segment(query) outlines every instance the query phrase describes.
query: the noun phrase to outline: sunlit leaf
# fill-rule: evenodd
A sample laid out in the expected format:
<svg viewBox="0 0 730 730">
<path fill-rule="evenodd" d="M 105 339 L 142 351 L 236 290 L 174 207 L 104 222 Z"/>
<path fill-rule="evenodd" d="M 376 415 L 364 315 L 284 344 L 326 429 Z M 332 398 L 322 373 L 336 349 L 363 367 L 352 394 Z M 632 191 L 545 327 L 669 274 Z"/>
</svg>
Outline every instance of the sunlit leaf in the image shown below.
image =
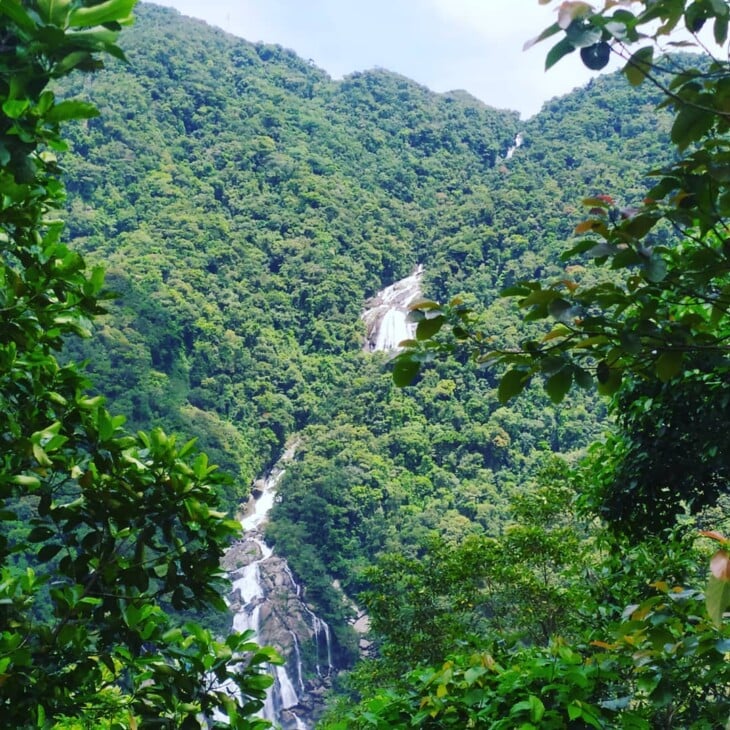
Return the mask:
<svg viewBox="0 0 730 730">
<path fill-rule="evenodd" d="M 730 607 L 730 580 L 719 579 L 713 575 L 710 575 L 705 591 L 706 608 L 711 619 L 717 626 L 722 625 L 724 612 Z"/>
<path fill-rule="evenodd" d="M 624 67 L 623 71 L 632 86 L 637 86 L 641 84 L 648 74 L 652 66 L 653 56 L 653 46 L 647 46 L 635 52 L 631 57 Z"/>
</svg>

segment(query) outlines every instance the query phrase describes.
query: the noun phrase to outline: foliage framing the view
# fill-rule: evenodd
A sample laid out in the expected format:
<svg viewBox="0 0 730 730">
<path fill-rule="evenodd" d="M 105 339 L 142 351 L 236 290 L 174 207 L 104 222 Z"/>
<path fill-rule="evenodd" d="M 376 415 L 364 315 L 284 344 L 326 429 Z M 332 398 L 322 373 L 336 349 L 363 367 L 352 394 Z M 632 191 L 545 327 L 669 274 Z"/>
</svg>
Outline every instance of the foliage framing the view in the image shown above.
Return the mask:
<svg viewBox="0 0 730 730">
<path fill-rule="evenodd" d="M 237 728 L 268 727 L 267 721 L 249 718 L 261 707 L 270 678 L 261 673 L 261 664 L 277 659 L 271 651 L 259 649 L 245 633 L 218 642 L 207 629 L 181 618 L 183 610 L 210 607 L 225 611 L 219 562 L 223 549 L 240 527 L 219 511 L 216 491 L 224 480 L 190 442 L 182 446 L 158 429 L 133 436 L 121 430 L 123 419 L 109 414 L 100 398 L 87 395 L 88 381 L 76 364 L 62 364 L 57 357 L 65 338 L 88 335 L 89 320 L 103 311 L 103 271 L 97 267 L 87 275 L 83 258 L 60 242 L 62 227 L 56 212 L 65 196 L 55 152 L 66 149 L 58 131 L 62 121 L 94 117 L 98 112 L 89 102 L 57 99 L 47 85 L 73 71 L 94 71 L 102 66 L 100 54 L 124 58 L 115 42 L 122 25 L 130 22 L 135 0 L 24 2 L 0 0 L 0 303 L 4 320 L 0 340 L 0 485 L 3 531 L 0 541 L 0 709 L 4 725 L 15 727 L 200 727 L 202 717 L 219 708 Z M 240 702 L 220 688 L 226 682 L 238 687 Z"/>
<path fill-rule="evenodd" d="M 613 54 L 624 60 L 623 72 L 630 85 L 649 84 L 662 92 L 660 107 L 672 112 L 671 139 L 679 155 L 676 161 L 651 173 L 657 180 L 642 200 L 619 202 L 616 190 L 603 190 L 582 200 L 590 215 L 574 228 L 579 238 L 562 257 L 573 264 L 554 282 L 522 280 L 503 291 L 503 296 L 514 298 L 528 322 L 548 321 L 549 331 L 524 339 L 518 348 L 505 348 L 473 326 L 473 314 L 460 300 L 443 307 L 433 303 L 418 304 L 412 316 L 418 321 L 417 340 L 395 359 L 394 376 L 400 385 L 413 381 L 423 364 L 454 344 L 442 344 L 433 338 L 446 323 L 479 365 L 504 367 L 497 394 L 503 403 L 521 393 L 534 377 L 540 377 L 550 399 L 559 404 L 574 385 L 608 394 L 633 390 L 634 405 L 619 410 L 627 450 L 644 455 L 641 461 L 622 459 L 627 468 L 619 496 L 606 492 L 599 497 L 605 517 L 631 531 L 644 525 L 659 531 L 686 501 L 696 510 L 712 504 L 724 491 L 728 473 L 724 433 L 679 427 L 681 439 L 665 437 L 686 414 L 700 424 L 713 416 L 705 405 L 712 400 L 715 414 L 725 414 L 730 398 L 727 385 L 730 327 L 730 250 L 727 222 L 730 211 L 730 149 L 729 132 L 730 67 L 727 60 L 713 54 L 697 34 L 708 27 L 718 47 L 727 42 L 730 5 L 722 0 L 691 2 L 609 2 L 598 9 L 585 2 L 561 2 L 557 21 L 527 46 L 560 33 L 564 36 L 547 54 L 547 68 L 579 48 L 583 63 L 593 69 L 604 68 Z M 704 476 L 682 482 L 682 459 L 689 457 L 710 464 Z M 605 277 L 581 280 L 585 258 L 611 271 Z M 674 49 L 694 45 L 705 51 L 697 56 L 656 55 L 656 48 Z M 676 479 L 656 480 L 656 466 L 663 465 Z M 673 40 L 682 26 L 693 40 Z M 630 514 L 638 503 L 640 517 Z"/>
<path fill-rule="evenodd" d="M 726 2 L 648 2 L 638 14 L 626 9 L 637 3 L 608 1 L 599 13 L 586 2 L 561 2 L 558 20 L 530 44 L 564 31 L 564 38 L 547 54 L 547 68 L 576 49 L 592 51 L 591 61 L 582 60 L 592 68 L 602 68 L 610 60 L 603 47 L 626 60 L 623 71 L 632 86 L 648 80 L 664 93 L 662 105 L 674 114 L 671 137 L 682 157 L 676 163 L 651 173 L 659 179 L 643 200 L 620 206 L 610 191 L 584 199 L 590 217 L 578 224 L 574 232 L 582 237 L 563 257 L 571 261 L 580 253 L 618 273 L 625 272 L 625 280 L 613 276 L 587 288 L 568 275 L 553 284 L 524 281 L 502 292 L 515 298 L 529 320 L 553 320 L 553 328 L 541 339 L 525 341 L 519 351 L 503 351 L 467 328 L 469 316 L 459 302 L 434 314 L 434 305 L 419 305 L 414 316 L 454 322 L 457 338 L 468 340 L 479 363 L 509 365 L 500 385 L 500 397 L 505 401 L 520 393 L 535 374 L 542 374 L 548 394 L 559 403 L 574 384 L 588 388 L 595 377 L 603 393 L 615 393 L 625 373 L 652 375 L 665 383 L 688 370 L 702 369 L 707 359 L 728 357 L 728 315 L 730 292 L 725 224 L 730 204 L 727 187 L 730 119 L 726 110 L 730 93 L 728 61 L 699 55 L 696 64 L 665 55 L 654 60 L 655 47 L 681 23 L 694 35 L 709 21 L 717 44 L 726 43 L 730 8 Z M 397 365 L 424 360 L 418 347 L 400 355 Z M 429 341 L 437 328 L 419 328 L 419 340 Z M 670 48 L 691 45 L 689 41 L 669 42 Z M 643 46 L 632 54 L 630 48 L 637 43 Z"/>
<path fill-rule="evenodd" d="M 614 404 L 622 431 L 606 445 L 597 444 L 584 472 L 593 491 L 579 498 L 588 514 L 599 514 L 628 533 L 634 546 L 648 545 L 647 534 L 665 532 L 683 507 L 698 512 L 727 494 L 727 442 L 722 415 L 728 399 L 728 217 L 730 202 L 724 170 L 728 159 L 728 62 L 713 57 L 696 64 L 666 56 L 654 63 L 654 44 L 683 24 L 694 37 L 708 22 L 718 44 L 726 44 L 730 6 L 722 1 L 606 1 L 601 11 L 584 2 L 561 2 L 557 22 L 535 40 L 542 40 L 563 31 L 566 36 L 547 54 L 547 68 L 578 48 L 584 65 L 601 70 L 615 51 L 626 59 L 625 74 L 632 86 L 648 79 L 665 93 L 664 106 L 673 109 L 672 139 L 680 154 L 679 161 L 655 173 L 660 179 L 640 205 L 620 205 L 605 191 L 584 200 L 591 217 L 575 228 L 583 238 L 565 256 L 584 254 L 616 272 L 586 286 L 568 273 L 553 285 L 526 280 L 504 292 L 516 298 L 528 321 L 554 320 L 550 332 L 513 350 L 495 348 L 493 340 L 475 328 L 473 312 L 459 299 L 444 307 L 432 301 L 414 305 L 416 337 L 394 361 L 394 381 L 405 386 L 440 352 L 454 350 L 454 344 L 435 337 L 448 324 L 456 340 L 468 344 L 477 363 L 507 365 L 498 390 L 504 403 L 524 390 L 534 375 L 542 376 L 547 394 L 559 404 L 575 384 L 587 389 L 597 379 L 601 392 L 620 395 Z M 657 565 L 651 566 L 653 596 L 627 606 L 620 621 L 607 624 L 605 606 L 593 606 L 604 637 L 574 651 L 559 639 L 550 647 L 513 648 L 503 657 L 503 636 L 489 653 L 456 653 L 440 667 L 418 668 L 388 689 L 370 693 L 346 723 L 333 722 L 327 727 L 542 727 L 705 728 L 730 726 L 728 687 L 728 624 L 725 613 L 730 604 L 727 541 L 720 533 L 702 532 L 722 545 L 711 559 L 711 574 L 704 593 L 656 578 Z M 614 598 L 623 580 L 616 580 L 607 597 Z M 632 54 L 627 48 L 639 41 L 647 44 Z M 591 610 L 585 598 L 579 610 Z M 657 475 L 659 463 L 668 471 Z"/>
</svg>

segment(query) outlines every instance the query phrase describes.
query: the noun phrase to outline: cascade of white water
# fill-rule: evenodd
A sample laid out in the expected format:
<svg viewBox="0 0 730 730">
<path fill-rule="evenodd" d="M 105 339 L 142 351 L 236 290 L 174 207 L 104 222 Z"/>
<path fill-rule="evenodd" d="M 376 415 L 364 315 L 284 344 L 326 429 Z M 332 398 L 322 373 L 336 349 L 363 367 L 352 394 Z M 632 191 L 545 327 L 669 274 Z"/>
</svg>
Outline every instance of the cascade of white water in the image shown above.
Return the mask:
<svg viewBox="0 0 730 730">
<path fill-rule="evenodd" d="M 408 321 L 409 306 L 421 297 L 420 283 L 424 269 L 419 265 L 411 275 L 378 292 L 368 303 L 368 307 L 361 316 L 367 327 L 366 349 L 373 351 L 385 351 L 397 349 L 403 340 L 412 339 L 415 334 L 416 324 Z"/>
<path fill-rule="evenodd" d="M 379 351 L 386 351 L 398 348 L 399 343 L 412 337 L 413 325 L 407 321 L 407 312 L 399 309 L 388 309 L 381 321 L 373 349 Z"/>
<path fill-rule="evenodd" d="M 331 675 L 334 668 L 332 662 L 331 641 L 331 637 L 329 625 L 323 620 L 321 622 L 323 626 L 326 642 L 326 647 L 328 667 L 328 676 Z"/>
<path fill-rule="evenodd" d="M 248 609 L 244 608 L 234 614 L 232 626 L 233 630 L 239 633 L 249 630 L 253 631 L 256 636 L 258 636 L 260 621 L 260 604 Z"/>
<path fill-rule="evenodd" d="M 276 679 L 279 687 L 280 699 L 282 709 L 288 709 L 297 705 L 299 701 L 297 694 L 286 671 L 285 667 L 281 666 L 275 666 Z"/>
<path fill-rule="evenodd" d="M 334 668 L 332 663 L 331 644 L 331 636 L 328 624 L 323 620 L 318 617 L 310 610 L 305 609 L 312 622 L 313 638 L 315 643 L 316 657 L 316 663 L 315 667 L 318 677 L 330 676 Z M 321 643 L 320 636 L 324 636 L 324 646 L 327 663 L 327 674 L 323 676 L 320 660 L 320 647 Z"/>
<path fill-rule="evenodd" d="M 305 690 L 303 681 L 301 652 L 298 638 L 295 632 L 291 631 L 289 632 L 292 637 L 297 669 L 297 677 L 299 689 L 303 693 Z"/>
<path fill-rule="evenodd" d="M 506 159 L 511 159 L 515 152 L 522 144 L 524 140 L 524 135 L 520 132 L 515 137 L 513 145 L 508 148 L 506 155 Z"/>
<path fill-rule="evenodd" d="M 297 598 L 301 598 L 301 587 L 295 580 L 293 574 L 287 563 L 284 567 L 284 571 L 288 577 L 295 592 Z"/>
<path fill-rule="evenodd" d="M 257 642 L 262 621 L 269 621 L 270 611 L 267 593 L 270 589 L 264 586 L 264 573 L 267 573 L 266 563 L 273 554 L 272 548 L 264 542 L 261 536 L 261 530 L 274 503 L 278 484 L 284 473 L 284 468 L 280 466 L 271 472 L 249 514 L 240 521 L 244 530 L 244 540 L 238 544 L 238 550 L 246 557 L 246 545 L 250 544 L 256 552 L 256 558 L 246 565 L 231 571 L 232 588 L 229 604 L 234 607 L 233 628 L 237 631 L 253 630 Z M 293 722 L 297 730 L 308 730 L 307 723 L 290 709 L 299 706 L 300 698 L 295 688 L 294 681 L 300 693 L 305 694 L 301 654 L 298 637 L 289 629 L 292 638 L 297 674 L 293 682 L 284 666 L 270 667 L 275 682 L 269 690 L 260 716 L 276 724 L 291 727 Z M 327 653 L 328 675 L 335 669 L 332 665 L 329 627 L 302 603 L 304 612 L 310 616 L 319 653 L 320 633 L 324 638 Z M 280 569 L 288 576 L 293 591 L 300 597 L 301 590 L 288 566 L 284 564 Z M 281 459 L 280 463 L 293 458 L 293 449 L 289 449 Z M 266 612 L 261 611 L 266 602 Z"/>
<path fill-rule="evenodd" d="M 232 591 L 238 593 L 243 604 L 248 605 L 255 599 L 263 596 L 263 590 L 260 581 L 260 571 L 259 566 L 260 560 L 245 566 L 242 570 L 242 576 L 232 581 Z"/>
</svg>

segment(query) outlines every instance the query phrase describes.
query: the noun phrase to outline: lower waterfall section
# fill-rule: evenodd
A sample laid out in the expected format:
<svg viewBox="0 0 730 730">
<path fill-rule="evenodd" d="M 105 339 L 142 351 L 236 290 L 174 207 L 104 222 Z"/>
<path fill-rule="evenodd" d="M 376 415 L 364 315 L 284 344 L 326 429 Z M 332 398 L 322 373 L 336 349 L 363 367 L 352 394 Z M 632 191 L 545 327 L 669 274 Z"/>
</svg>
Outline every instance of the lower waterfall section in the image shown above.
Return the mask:
<svg viewBox="0 0 730 730">
<path fill-rule="evenodd" d="M 274 682 L 268 693 L 261 716 L 285 730 L 309 730 L 312 726 L 312 718 L 321 707 L 323 690 L 328 687 L 334 670 L 330 627 L 305 602 L 302 588 L 296 581 L 286 561 L 275 554 L 265 541 L 262 530 L 274 501 L 277 487 L 285 471 L 286 462 L 293 458 L 296 447 L 291 447 L 283 455 L 275 467 L 263 481 L 253 504 L 249 506 L 249 513 L 241 521 L 244 532 L 243 538 L 230 547 L 223 560 L 223 568 L 228 571 L 232 586 L 228 601 L 233 617 L 232 628 L 236 631 L 253 630 L 258 644 L 274 646 L 286 661 L 285 665 L 270 667 Z"/>
</svg>

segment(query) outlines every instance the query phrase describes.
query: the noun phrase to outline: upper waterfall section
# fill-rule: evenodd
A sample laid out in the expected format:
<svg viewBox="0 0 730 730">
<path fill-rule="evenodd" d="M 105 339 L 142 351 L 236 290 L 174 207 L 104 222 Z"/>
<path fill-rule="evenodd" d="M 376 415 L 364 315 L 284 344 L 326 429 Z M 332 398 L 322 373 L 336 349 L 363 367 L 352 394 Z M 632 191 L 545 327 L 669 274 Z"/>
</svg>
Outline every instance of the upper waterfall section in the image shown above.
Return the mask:
<svg viewBox="0 0 730 730">
<path fill-rule="evenodd" d="M 367 307 L 361 316 L 367 327 L 365 349 L 369 351 L 388 351 L 397 349 L 401 341 L 414 338 L 416 324 L 408 321 L 409 306 L 422 297 L 421 280 L 423 272 L 423 266 L 419 264 L 411 275 L 398 281 L 382 290 L 367 302 Z"/>
</svg>

